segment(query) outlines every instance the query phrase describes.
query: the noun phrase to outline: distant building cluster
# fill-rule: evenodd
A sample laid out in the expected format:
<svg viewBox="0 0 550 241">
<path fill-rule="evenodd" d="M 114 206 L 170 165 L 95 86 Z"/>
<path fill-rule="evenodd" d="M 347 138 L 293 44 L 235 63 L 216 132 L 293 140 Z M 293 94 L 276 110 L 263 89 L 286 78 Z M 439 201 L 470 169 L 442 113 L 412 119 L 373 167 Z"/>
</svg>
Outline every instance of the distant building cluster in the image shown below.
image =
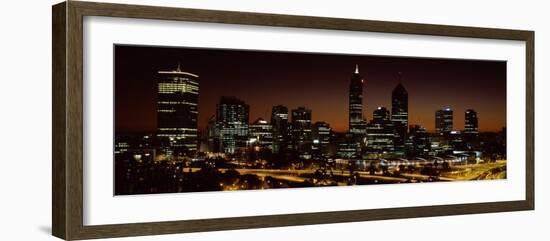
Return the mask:
<svg viewBox="0 0 550 241">
<path fill-rule="evenodd" d="M 291 109 L 282 105 L 273 105 L 269 121 L 259 118 L 250 123 L 249 114 L 250 107 L 244 100 L 231 96 L 222 96 L 217 104 L 215 114 L 210 118 L 205 132 L 200 136 L 197 125 L 198 113 L 199 75 L 182 71 L 179 66 L 175 71 L 158 71 L 157 132 L 148 136 L 147 142 L 143 142 L 143 136 L 134 149 L 159 151 L 167 158 L 174 156 L 184 156 L 193 157 L 201 153 L 207 153 L 233 156 L 242 155 L 275 155 L 290 159 L 326 159 L 331 158 L 364 159 L 430 157 L 445 155 L 474 155 L 479 156 L 484 153 L 504 153 L 505 131 L 487 136 L 481 135 L 478 130 L 478 116 L 475 110 L 469 109 L 464 112 L 465 124 L 463 131 L 457 131 L 453 125 L 453 111 L 450 107 L 435 111 L 435 133 L 428 133 L 425 127 L 409 123 L 408 92 L 402 84 L 400 74 L 398 83 L 391 93 L 391 110 L 384 107 L 376 107 L 369 122 L 363 115 L 364 108 L 363 99 L 364 80 L 357 65 L 351 76 L 349 84 L 348 131 L 343 133 L 335 132 L 328 123 L 323 121 L 312 122 L 312 110 L 304 106 Z M 123 135 L 118 135 L 115 149 L 118 153 L 131 151 L 136 144 L 130 144 Z M 142 159 L 148 153 L 138 153 Z M 161 154 L 150 152 L 153 156 Z"/>
</svg>

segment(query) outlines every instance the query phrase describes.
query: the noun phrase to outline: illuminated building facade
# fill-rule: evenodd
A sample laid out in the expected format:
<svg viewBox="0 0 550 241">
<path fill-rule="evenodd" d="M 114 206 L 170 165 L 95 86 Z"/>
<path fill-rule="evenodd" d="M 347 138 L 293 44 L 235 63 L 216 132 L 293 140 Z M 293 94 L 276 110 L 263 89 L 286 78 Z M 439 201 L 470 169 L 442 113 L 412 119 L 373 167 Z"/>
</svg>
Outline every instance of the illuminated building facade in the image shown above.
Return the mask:
<svg viewBox="0 0 550 241">
<path fill-rule="evenodd" d="M 310 159 L 312 154 L 311 152 L 312 148 L 312 128 L 311 121 L 312 115 L 310 110 L 304 107 L 300 107 L 292 110 L 291 129 L 291 137 L 293 150 L 297 152 L 300 158 L 306 159 Z"/>
<path fill-rule="evenodd" d="M 158 140 L 155 139 L 154 135 L 150 134 L 136 134 L 138 133 L 129 134 L 117 133 L 115 140 L 114 153 L 117 160 L 128 161 L 135 161 L 140 162 L 144 161 L 149 162 L 153 162 L 155 158 L 156 154 L 156 150 L 159 145 Z"/>
<path fill-rule="evenodd" d="M 395 127 L 395 137 L 394 144 L 397 151 L 403 151 L 406 138 L 407 138 L 408 116 L 408 93 L 401 83 L 399 83 L 392 92 L 392 100 L 391 119 Z"/>
<path fill-rule="evenodd" d="M 411 144 L 409 151 L 410 156 L 415 157 L 426 157 L 429 153 L 431 148 L 431 144 L 430 137 L 427 132 L 425 128 L 419 125 L 410 125 L 409 128 L 409 133 L 408 138 Z"/>
<path fill-rule="evenodd" d="M 250 144 L 261 149 L 267 149 L 272 150 L 273 146 L 273 128 L 271 124 L 259 117 L 258 119 L 249 125 L 249 144 Z"/>
<path fill-rule="evenodd" d="M 465 120 L 464 133 L 467 134 L 478 134 L 478 120 L 477 113 L 476 111 L 472 109 L 468 109 L 465 113 Z"/>
<path fill-rule="evenodd" d="M 465 112 L 465 121 L 463 134 L 464 142 L 465 149 L 468 150 L 479 149 L 481 143 L 479 140 L 478 120 L 478 116 L 476 111 L 472 109 L 467 109 Z"/>
<path fill-rule="evenodd" d="M 221 96 L 218 106 L 217 104 L 216 122 L 220 137 L 220 148 L 222 152 L 232 154 L 242 150 L 247 147 L 249 127 L 249 106 L 243 101 L 234 97 Z"/>
<path fill-rule="evenodd" d="M 335 134 L 332 139 L 336 146 L 336 156 L 340 158 L 351 159 L 355 159 L 360 157 L 357 150 L 360 149 L 360 145 L 356 142 L 354 137 L 353 134 L 349 133 L 335 133 Z"/>
<path fill-rule="evenodd" d="M 460 151 L 465 150 L 465 144 L 464 140 L 463 135 L 464 134 L 459 131 L 451 131 L 448 136 L 448 142 L 451 148 L 451 150 L 456 151 Z"/>
<path fill-rule="evenodd" d="M 329 145 L 331 144 L 331 140 L 332 130 L 329 124 L 330 123 L 322 122 L 315 122 L 313 125 L 313 130 L 312 134 L 313 142 L 313 147 L 312 145 L 314 155 L 319 156 L 329 156 Z"/>
<path fill-rule="evenodd" d="M 365 134 L 365 122 L 363 118 L 363 84 L 364 80 L 360 75 L 358 65 L 356 65 L 355 71 L 352 75 L 350 80 L 349 91 L 349 132 L 360 136 Z"/>
<path fill-rule="evenodd" d="M 271 120 L 273 131 L 273 153 L 283 153 L 286 151 L 289 144 L 289 132 L 288 109 L 286 106 L 278 105 L 272 107 Z"/>
<path fill-rule="evenodd" d="M 162 139 L 168 139 L 170 142 L 170 152 L 179 155 L 191 155 L 196 153 L 198 144 L 197 117 L 198 116 L 199 76 L 193 73 L 185 72 L 178 66 L 176 70 L 166 71 L 158 71 L 157 76 L 158 79 L 157 84 L 158 88 L 157 97 L 157 136 Z"/>
<path fill-rule="evenodd" d="M 436 133 L 441 134 L 439 135 L 445 134 L 449 134 L 453 129 L 453 113 L 452 109 L 448 108 L 446 108 L 441 110 L 437 110 L 435 116 L 435 127 Z"/>
<path fill-rule="evenodd" d="M 373 119 L 368 123 L 367 128 L 367 146 L 366 150 L 367 154 L 377 156 L 384 156 L 380 154 L 388 154 L 393 152 L 394 150 L 395 128 L 393 123 L 390 119 L 390 114 L 388 110 L 384 107 L 378 107 L 373 113 Z"/>
</svg>

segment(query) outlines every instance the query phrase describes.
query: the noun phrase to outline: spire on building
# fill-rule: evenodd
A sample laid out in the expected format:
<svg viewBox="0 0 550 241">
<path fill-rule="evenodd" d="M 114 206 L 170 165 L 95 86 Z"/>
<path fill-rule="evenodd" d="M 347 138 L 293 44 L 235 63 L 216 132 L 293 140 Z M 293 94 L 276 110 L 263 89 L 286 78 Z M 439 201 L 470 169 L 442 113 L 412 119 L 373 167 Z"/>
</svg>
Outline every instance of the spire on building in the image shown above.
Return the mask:
<svg viewBox="0 0 550 241">
<path fill-rule="evenodd" d="M 355 73 L 355 74 L 359 74 L 359 71 L 358 64 L 356 64 Z"/>
</svg>

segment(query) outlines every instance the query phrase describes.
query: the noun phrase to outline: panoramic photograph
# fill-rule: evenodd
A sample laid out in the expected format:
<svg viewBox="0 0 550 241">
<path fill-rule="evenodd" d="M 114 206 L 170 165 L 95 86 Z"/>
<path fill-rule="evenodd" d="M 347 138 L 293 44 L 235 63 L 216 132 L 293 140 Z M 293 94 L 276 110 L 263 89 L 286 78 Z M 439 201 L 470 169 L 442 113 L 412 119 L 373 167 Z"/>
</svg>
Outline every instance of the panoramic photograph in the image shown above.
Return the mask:
<svg viewBox="0 0 550 241">
<path fill-rule="evenodd" d="M 316 187 L 491 180 L 506 179 L 506 61 L 500 61 L 405 57 L 201 48 L 115 45 L 114 50 L 114 195 L 124 195 Z"/>
</svg>

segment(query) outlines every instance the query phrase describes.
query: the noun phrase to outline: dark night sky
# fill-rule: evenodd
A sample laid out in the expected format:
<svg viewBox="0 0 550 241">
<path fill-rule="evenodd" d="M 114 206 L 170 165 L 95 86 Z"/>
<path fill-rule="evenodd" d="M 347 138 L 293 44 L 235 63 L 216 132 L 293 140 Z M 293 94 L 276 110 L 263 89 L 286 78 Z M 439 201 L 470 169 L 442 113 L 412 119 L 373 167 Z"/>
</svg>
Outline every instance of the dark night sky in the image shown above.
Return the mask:
<svg viewBox="0 0 550 241">
<path fill-rule="evenodd" d="M 199 129 L 205 129 L 208 118 L 214 114 L 216 105 L 221 95 L 236 96 L 250 105 L 250 122 L 259 117 L 269 120 L 272 106 L 282 104 L 291 109 L 302 106 L 312 109 L 312 121 L 326 121 L 337 131 L 346 131 L 348 119 L 348 90 L 349 80 L 357 63 L 365 81 L 364 92 L 364 117 L 371 120 L 373 109 L 381 105 L 391 109 L 391 92 L 398 82 L 398 72 L 402 72 L 402 82 L 409 94 L 409 124 L 420 124 L 430 131 L 434 130 L 435 110 L 449 106 L 454 110 L 454 129 L 462 130 L 464 125 L 464 111 L 470 107 L 478 112 L 480 131 L 496 131 L 506 126 L 506 62 L 495 61 L 456 60 L 320 54 L 209 49 L 115 46 L 115 131 L 130 132 L 153 132 L 156 127 L 156 71 L 161 70 L 174 70 L 179 62 L 183 71 L 200 75 L 199 116 Z"/>
</svg>

